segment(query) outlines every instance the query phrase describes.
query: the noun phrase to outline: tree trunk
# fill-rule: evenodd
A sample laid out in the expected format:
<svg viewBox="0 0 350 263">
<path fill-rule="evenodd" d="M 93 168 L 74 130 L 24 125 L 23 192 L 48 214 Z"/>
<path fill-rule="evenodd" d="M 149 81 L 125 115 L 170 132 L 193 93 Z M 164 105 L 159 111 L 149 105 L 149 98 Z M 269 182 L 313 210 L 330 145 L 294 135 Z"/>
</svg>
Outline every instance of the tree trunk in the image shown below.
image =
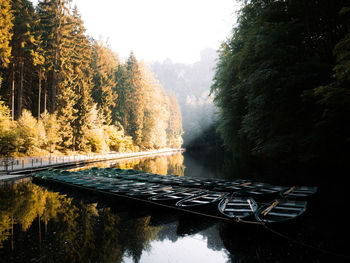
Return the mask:
<svg viewBox="0 0 350 263">
<path fill-rule="evenodd" d="M 41 107 L 40 103 L 41 105 L 41 68 L 40 68 L 39 72 L 39 76 L 38 91 L 38 120 L 39 122 L 41 112 L 40 105 Z"/>
<path fill-rule="evenodd" d="M 24 62 L 20 62 L 20 84 L 18 96 L 18 118 L 20 117 L 22 113 L 23 101 L 23 74 L 24 74 L 23 70 L 24 66 Z"/>
<path fill-rule="evenodd" d="M 15 115 L 14 117 L 15 109 L 15 65 L 13 64 L 12 78 L 12 82 L 11 97 L 11 107 L 12 121 L 14 121 Z"/>
<path fill-rule="evenodd" d="M 48 111 L 47 110 L 47 87 L 48 85 L 46 81 L 44 96 L 44 112 Z"/>
<path fill-rule="evenodd" d="M 56 84 L 57 86 L 57 80 L 56 72 L 58 60 L 58 49 L 57 46 L 55 52 L 54 65 L 52 74 L 52 78 L 51 95 L 51 112 L 52 114 L 55 110 L 56 99 L 57 89 Z"/>
</svg>

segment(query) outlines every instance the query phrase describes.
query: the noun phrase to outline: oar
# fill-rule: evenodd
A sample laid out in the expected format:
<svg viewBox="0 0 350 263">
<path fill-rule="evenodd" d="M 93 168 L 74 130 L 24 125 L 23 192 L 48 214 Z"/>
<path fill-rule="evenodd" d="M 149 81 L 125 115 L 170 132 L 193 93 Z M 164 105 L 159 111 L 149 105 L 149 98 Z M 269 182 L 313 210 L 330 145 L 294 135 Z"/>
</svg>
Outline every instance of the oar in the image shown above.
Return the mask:
<svg viewBox="0 0 350 263">
<path fill-rule="evenodd" d="M 166 186 L 159 189 L 162 190 L 167 191 L 172 189 L 172 187 L 171 186 L 167 187 Z"/>
<path fill-rule="evenodd" d="M 247 201 L 249 205 L 251 210 L 254 211 L 254 210 L 251 203 L 250 199 L 247 199 Z"/>
<path fill-rule="evenodd" d="M 295 190 L 295 186 L 294 186 L 292 187 L 291 187 L 286 191 L 282 194 L 284 195 L 287 195 L 293 191 Z"/>
<path fill-rule="evenodd" d="M 271 205 L 262 212 L 263 215 L 265 216 L 274 208 L 279 204 L 278 200 L 275 200 Z"/>
<path fill-rule="evenodd" d="M 185 200 L 183 200 L 187 202 L 190 201 L 194 200 L 200 197 L 205 197 L 209 195 L 210 194 L 205 194 L 203 195 L 199 194 L 191 198 Z"/>
<path fill-rule="evenodd" d="M 237 185 L 227 186 L 227 188 L 230 188 L 241 187 L 247 186 L 253 183 L 251 182 L 247 182 L 245 183 L 239 184 Z"/>
</svg>

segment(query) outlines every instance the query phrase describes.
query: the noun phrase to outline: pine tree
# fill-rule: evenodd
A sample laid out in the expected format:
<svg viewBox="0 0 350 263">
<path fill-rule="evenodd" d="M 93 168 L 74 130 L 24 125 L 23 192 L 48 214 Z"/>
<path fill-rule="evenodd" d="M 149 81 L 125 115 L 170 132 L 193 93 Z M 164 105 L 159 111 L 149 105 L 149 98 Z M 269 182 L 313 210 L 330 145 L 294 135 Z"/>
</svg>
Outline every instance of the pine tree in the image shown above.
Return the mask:
<svg viewBox="0 0 350 263">
<path fill-rule="evenodd" d="M 1 62 L 0 66 L 6 67 L 10 63 L 11 51 L 10 43 L 13 33 L 12 34 L 13 22 L 14 17 L 11 8 L 11 0 L 0 0 L 0 62 Z"/>
<path fill-rule="evenodd" d="M 183 134 L 182 125 L 182 119 L 180 110 L 176 97 L 174 93 L 170 93 L 169 104 L 169 109 L 170 115 L 168 125 L 167 134 L 168 140 L 167 144 L 169 147 L 176 148 L 180 148 L 182 144 L 182 132 Z"/>
<path fill-rule="evenodd" d="M 90 69 L 91 53 L 91 48 L 90 43 L 85 34 L 85 30 L 83 23 L 79 15 L 76 6 L 73 11 L 73 15 L 72 19 L 73 25 L 73 30 L 70 35 L 73 40 L 73 44 L 72 48 L 73 54 L 70 63 L 73 67 L 74 80 L 72 83 L 72 87 L 76 93 L 77 99 L 75 106 L 77 116 L 73 124 L 74 132 L 74 146 L 75 150 L 87 151 L 88 145 L 88 130 L 92 128 L 92 125 L 89 120 L 89 115 L 93 105 L 91 95 L 92 77 L 92 73 Z"/>
<path fill-rule="evenodd" d="M 142 136 L 142 146 L 149 149 L 166 147 L 167 141 L 167 134 L 166 132 L 168 127 L 169 113 L 169 101 L 167 97 L 163 88 L 155 78 L 153 73 L 143 64 L 141 63 L 140 68 L 142 76 L 142 84 L 144 88 L 144 101 L 145 99 L 144 114 Z"/>
<path fill-rule="evenodd" d="M 127 134 L 131 136 L 136 145 L 141 145 L 142 137 L 143 122 L 144 108 L 144 91 L 141 80 L 141 74 L 138 63 L 132 51 L 126 63 L 125 71 L 121 71 L 121 78 L 123 83 L 119 86 L 118 91 L 118 97 L 120 102 L 118 109 L 120 112 L 121 122 Z"/>
<path fill-rule="evenodd" d="M 30 109 L 31 99 L 31 90 L 30 84 L 26 91 L 23 83 L 28 81 L 32 76 L 33 64 L 33 46 L 35 41 L 33 29 L 34 22 L 33 21 L 35 15 L 33 5 L 29 0 L 12 1 L 12 8 L 15 16 L 13 29 L 14 35 L 11 44 L 12 49 L 11 86 L 11 100 L 12 110 L 14 113 L 15 98 L 14 94 L 16 89 L 17 91 L 17 110 L 15 115 L 17 119 L 22 114 L 22 110 L 25 105 Z"/>
<path fill-rule="evenodd" d="M 37 10 L 41 24 L 41 33 L 43 41 L 43 46 L 45 51 L 45 65 L 47 77 L 47 85 L 50 102 L 50 112 L 54 112 L 56 108 L 57 85 L 60 81 L 60 76 L 57 74 L 62 74 L 62 63 L 65 63 L 65 58 L 60 56 L 66 54 L 66 53 L 63 49 L 64 38 L 67 38 L 69 29 L 68 18 L 70 13 L 68 6 L 71 0 L 44 0 L 38 3 Z"/>
<path fill-rule="evenodd" d="M 93 82 L 94 86 L 92 90 L 92 96 L 97 104 L 99 108 L 104 114 L 105 124 L 110 125 L 112 122 L 112 112 L 116 106 L 117 94 L 115 90 L 117 84 L 115 77 L 116 72 L 118 69 L 119 59 L 116 53 L 115 53 L 107 47 L 105 47 L 102 41 L 94 41 L 92 49 L 92 64 L 91 66 L 93 70 Z"/>
</svg>

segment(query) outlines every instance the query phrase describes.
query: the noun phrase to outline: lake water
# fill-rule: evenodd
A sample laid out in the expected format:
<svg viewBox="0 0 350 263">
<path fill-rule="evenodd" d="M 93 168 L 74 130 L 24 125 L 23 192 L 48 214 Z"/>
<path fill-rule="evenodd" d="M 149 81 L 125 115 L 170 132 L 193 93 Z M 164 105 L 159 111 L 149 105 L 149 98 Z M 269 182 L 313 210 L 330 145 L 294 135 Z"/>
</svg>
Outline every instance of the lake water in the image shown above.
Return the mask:
<svg viewBox="0 0 350 263">
<path fill-rule="evenodd" d="M 223 263 L 230 262 L 347 262 L 346 241 L 348 226 L 341 214 L 345 201 L 335 204 L 336 200 L 342 199 L 344 184 L 318 183 L 319 192 L 309 203 L 307 213 L 299 220 L 282 226 L 266 228 L 254 225 L 231 223 L 184 214 L 176 212 L 118 200 L 113 200 L 67 189 L 63 187 L 42 185 L 34 182 L 26 182 L 0 188 L 0 262 L 147 262 L 151 263 L 176 262 L 182 263 L 203 262 Z M 201 156 L 189 153 L 147 158 L 140 158 L 104 163 L 96 163 L 92 166 L 102 167 L 111 166 L 137 169 L 160 174 L 177 174 L 187 176 L 219 178 L 233 178 L 250 176 L 233 165 L 223 162 L 223 156 Z M 252 173 L 251 177 L 259 177 L 256 173 Z M 281 178 L 275 177 L 276 181 L 282 182 Z M 337 198 L 333 198 L 335 193 L 339 193 Z M 265 180 L 273 180 L 271 176 Z"/>
</svg>

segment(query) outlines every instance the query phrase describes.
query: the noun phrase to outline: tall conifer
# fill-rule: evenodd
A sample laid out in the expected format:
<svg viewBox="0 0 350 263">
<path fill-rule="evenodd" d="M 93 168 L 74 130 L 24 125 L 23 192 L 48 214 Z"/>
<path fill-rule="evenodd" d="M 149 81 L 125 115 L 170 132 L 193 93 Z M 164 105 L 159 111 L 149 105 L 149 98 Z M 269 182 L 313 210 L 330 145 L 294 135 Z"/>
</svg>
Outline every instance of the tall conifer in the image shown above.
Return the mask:
<svg viewBox="0 0 350 263">
<path fill-rule="evenodd" d="M 127 77 L 126 84 L 124 88 L 124 107 L 123 111 L 127 112 L 126 113 L 127 119 L 125 123 L 123 123 L 128 135 L 132 136 L 134 141 L 137 145 L 141 145 L 142 137 L 143 122 L 144 108 L 144 91 L 141 80 L 141 74 L 137 60 L 132 51 L 126 63 L 126 71 Z"/>
<path fill-rule="evenodd" d="M 115 88 L 117 84 L 115 74 L 118 69 L 119 59 L 117 55 L 114 52 L 104 45 L 102 41 L 94 41 L 92 49 L 92 59 L 93 79 L 93 83 L 92 96 L 97 104 L 99 109 L 103 112 L 104 116 L 105 124 L 110 125 L 113 121 L 112 112 L 116 105 L 117 95 Z"/>
<path fill-rule="evenodd" d="M 170 93 L 169 104 L 169 109 L 170 115 L 168 125 L 167 133 L 168 139 L 168 143 L 167 143 L 169 147 L 177 148 L 181 147 L 183 141 L 182 140 L 182 132 L 183 134 L 182 125 L 182 119 L 180 110 L 176 97 L 174 93 Z"/>
<path fill-rule="evenodd" d="M 10 62 L 11 50 L 10 43 L 13 33 L 12 34 L 13 22 L 14 17 L 11 8 L 11 0 L 0 0 L 0 62 L 1 62 L 0 66 L 4 66 L 6 67 Z"/>
</svg>

